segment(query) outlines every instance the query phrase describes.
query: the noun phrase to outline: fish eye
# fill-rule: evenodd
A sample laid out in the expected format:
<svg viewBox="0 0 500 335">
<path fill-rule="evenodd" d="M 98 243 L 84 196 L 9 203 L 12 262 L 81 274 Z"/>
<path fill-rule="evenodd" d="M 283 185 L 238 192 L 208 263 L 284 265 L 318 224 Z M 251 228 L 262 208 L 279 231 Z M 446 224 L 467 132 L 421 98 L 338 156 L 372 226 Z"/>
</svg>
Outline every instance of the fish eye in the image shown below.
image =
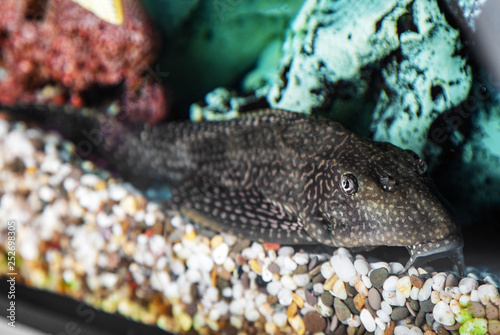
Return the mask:
<svg viewBox="0 0 500 335">
<path fill-rule="evenodd" d="M 340 182 L 340 186 L 345 194 L 350 195 L 356 193 L 358 189 L 358 185 L 356 177 L 352 174 L 349 173 L 347 174 L 342 175 Z"/>
</svg>

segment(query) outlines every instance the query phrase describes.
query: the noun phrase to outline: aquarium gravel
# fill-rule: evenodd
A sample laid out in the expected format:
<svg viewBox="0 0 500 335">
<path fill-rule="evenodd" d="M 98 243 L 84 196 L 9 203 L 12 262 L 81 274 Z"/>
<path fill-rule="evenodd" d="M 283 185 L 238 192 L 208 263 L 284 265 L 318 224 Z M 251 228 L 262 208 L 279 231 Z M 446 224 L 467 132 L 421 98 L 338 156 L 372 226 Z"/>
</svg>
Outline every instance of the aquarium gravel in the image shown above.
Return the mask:
<svg viewBox="0 0 500 335">
<path fill-rule="evenodd" d="M 495 278 L 470 273 L 463 279 L 452 273 L 412 267 L 403 273 L 403 265 L 397 262 L 367 261 L 363 256 L 339 247 L 332 255 L 324 252 L 312 253 L 291 247 L 240 240 L 231 235 L 200 232 L 195 223 L 189 222 L 160 203 L 150 201 L 134 187 L 88 161 L 78 159 L 75 146 L 54 134 L 31 128 L 21 122 L 9 122 L 0 118 L 0 216 L 3 221 L 15 220 L 17 227 L 17 280 L 27 285 L 76 298 L 109 313 L 118 313 L 143 323 L 152 324 L 174 333 L 227 334 L 427 334 L 500 334 L 500 297 Z M 7 225 L 2 224 L 0 230 L 0 249 L 7 254 Z M 8 274 L 6 257 L 2 257 L 0 268 L 3 275 Z"/>
</svg>

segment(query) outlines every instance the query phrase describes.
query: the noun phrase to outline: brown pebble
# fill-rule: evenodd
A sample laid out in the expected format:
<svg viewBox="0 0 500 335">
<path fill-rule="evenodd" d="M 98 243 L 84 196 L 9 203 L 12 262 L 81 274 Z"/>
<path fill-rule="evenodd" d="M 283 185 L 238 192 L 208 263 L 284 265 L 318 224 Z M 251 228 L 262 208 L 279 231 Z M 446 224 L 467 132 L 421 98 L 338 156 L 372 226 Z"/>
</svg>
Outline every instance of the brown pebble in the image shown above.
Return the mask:
<svg viewBox="0 0 500 335">
<path fill-rule="evenodd" d="M 316 266 L 318 262 L 318 257 L 316 256 L 314 256 L 310 261 L 307 266 L 308 267 L 308 271 L 309 271 L 313 270 Z"/>
<path fill-rule="evenodd" d="M 431 298 L 428 299 L 424 301 L 420 301 L 419 303 L 420 305 L 420 309 L 427 313 L 431 313 L 432 312 L 435 305 L 432 301 Z"/>
<path fill-rule="evenodd" d="M 461 324 L 457 322 L 454 325 L 450 326 L 442 326 L 447 330 L 452 330 L 450 331 L 457 330 L 460 328 Z"/>
<path fill-rule="evenodd" d="M 429 329 L 425 331 L 424 334 L 425 335 L 434 335 L 438 334 L 434 331 L 435 330 Z"/>
<path fill-rule="evenodd" d="M 292 274 L 302 274 L 307 273 L 307 266 L 305 265 L 298 265 L 296 269 Z"/>
<path fill-rule="evenodd" d="M 268 295 L 267 297 L 267 301 L 270 305 L 274 305 L 278 303 L 279 299 L 275 296 Z"/>
<path fill-rule="evenodd" d="M 354 327 L 347 327 L 347 335 L 356 335 L 358 330 L 358 328 Z"/>
<path fill-rule="evenodd" d="M 484 318 L 486 314 L 486 311 L 484 306 L 479 302 L 472 302 L 467 306 L 467 310 L 473 317 L 478 318 Z"/>
<path fill-rule="evenodd" d="M 343 301 L 347 307 L 348 307 L 352 314 L 358 315 L 360 314 L 360 310 L 358 310 L 354 303 L 354 299 L 352 297 L 348 297 L 347 299 Z"/>
<path fill-rule="evenodd" d="M 423 281 L 421 278 L 413 274 L 412 274 L 410 278 L 411 284 L 417 288 L 419 289 L 422 288 L 424 282 Z"/>
<path fill-rule="evenodd" d="M 294 302 L 292 302 L 287 309 L 287 318 L 289 319 L 293 317 L 297 314 L 298 310 L 298 305 Z"/>
<path fill-rule="evenodd" d="M 346 325 L 345 325 L 341 323 L 333 333 L 333 335 L 345 335 L 347 333 L 347 329 Z"/>
<path fill-rule="evenodd" d="M 486 318 L 489 320 L 498 320 L 499 318 L 499 311 L 497 307 L 490 302 L 487 302 L 486 307 Z"/>
<path fill-rule="evenodd" d="M 417 300 L 409 299 L 409 302 L 412 309 L 416 312 L 418 312 L 420 309 L 419 301 Z"/>
<path fill-rule="evenodd" d="M 381 309 L 381 303 L 382 299 L 381 295 L 377 289 L 373 287 L 369 290 L 368 298 L 369 302 L 373 309 L 377 310 Z"/>
<path fill-rule="evenodd" d="M 346 290 L 348 294 L 348 296 L 353 297 L 357 294 L 358 294 L 358 293 L 354 287 L 348 284 L 345 285 L 346 289 Z"/>
<path fill-rule="evenodd" d="M 327 306 L 332 306 L 333 304 L 334 297 L 327 291 L 323 291 L 323 293 L 321 295 L 321 301 Z"/>
<path fill-rule="evenodd" d="M 323 283 L 325 282 L 325 278 L 323 277 L 321 273 L 317 274 L 313 279 L 313 284 L 319 283 Z"/>
<path fill-rule="evenodd" d="M 314 306 L 317 304 L 318 299 L 314 295 L 312 292 L 306 290 L 305 293 L 305 299 L 306 301 L 309 305 Z"/>
<path fill-rule="evenodd" d="M 415 324 L 416 326 L 421 327 L 425 322 L 425 312 L 423 310 L 419 310 L 418 314 L 417 315 L 415 320 Z"/>
<path fill-rule="evenodd" d="M 321 272 L 321 266 L 323 264 L 318 265 L 311 270 L 309 272 L 310 277 L 313 278 L 318 274 Z"/>
<path fill-rule="evenodd" d="M 388 270 L 384 267 L 380 268 L 378 268 L 372 271 L 371 272 L 369 276 L 371 282 L 373 286 L 374 287 L 378 288 L 382 288 L 383 285 L 385 281 L 389 276 Z"/>
<path fill-rule="evenodd" d="M 365 304 L 365 299 L 361 294 L 357 294 L 353 299 L 354 305 L 358 311 L 360 311 L 364 308 Z"/>
<path fill-rule="evenodd" d="M 325 329 L 326 325 L 326 320 L 322 316 L 315 312 L 309 312 L 304 316 L 303 320 L 305 325 L 306 331 L 313 333 L 321 332 Z"/>
<path fill-rule="evenodd" d="M 392 320 L 397 321 L 405 319 L 409 314 L 409 312 L 407 308 L 405 307 L 395 307 L 392 312 L 391 317 Z"/>
<path fill-rule="evenodd" d="M 450 273 L 447 277 L 445 283 L 445 288 L 448 287 L 454 287 L 458 286 L 459 282 L 457 277 L 454 274 Z"/>
<path fill-rule="evenodd" d="M 268 269 L 271 273 L 275 274 L 279 274 L 280 272 L 280 267 L 275 263 L 273 262 L 269 264 Z"/>
<path fill-rule="evenodd" d="M 439 326 L 436 330 L 438 335 L 450 335 L 449 331 L 444 328 L 443 326 Z"/>
<path fill-rule="evenodd" d="M 394 333 L 395 325 L 396 327 L 395 321 L 391 320 L 387 325 L 387 326 L 384 332 L 384 335 L 393 335 Z"/>
<path fill-rule="evenodd" d="M 249 288 L 250 282 L 249 277 L 247 272 L 243 272 L 241 276 L 241 282 L 244 288 L 247 289 Z"/>
<path fill-rule="evenodd" d="M 345 305 L 343 301 L 335 297 L 334 302 L 334 306 L 335 312 L 338 317 L 338 319 L 342 322 L 346 321 L 348 318 L 352 316 L 350 309 Z"/>
<path fill-rule="evenodd" d="M 327 332 L 332 332 L 336 330 L 334 329 L 337 329 L 339 323 L 338 318 L 336 314 L 334 314 L 331 319 L 327 319 L 328 323 L 327 327 Z"/>
<path fill-rule="evenodd" d="M 366 330 L 363 324 L 361 324 L 356 333 L 356 335 L 358 335 L 369 334 L 366 331 Z"/>
<path fill-rule="evenodd" d="M 500 335 L 500 321 L 496 320 L 490 320 L 488 324 L 488 330 L 490 335 Z"/>
</svg>

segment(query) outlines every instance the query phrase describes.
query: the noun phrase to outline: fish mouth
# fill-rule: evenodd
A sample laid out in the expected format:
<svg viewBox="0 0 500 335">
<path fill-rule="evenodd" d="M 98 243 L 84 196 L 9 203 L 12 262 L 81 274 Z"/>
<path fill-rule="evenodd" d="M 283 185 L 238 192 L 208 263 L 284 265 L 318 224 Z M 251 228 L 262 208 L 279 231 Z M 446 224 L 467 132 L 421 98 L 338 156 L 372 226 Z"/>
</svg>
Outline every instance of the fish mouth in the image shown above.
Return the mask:
<svg viewBox="0 0 500 335">
<path fill-rule="evenodd" d="M 451 235 L 443 239 L 422 244 L 406 246 L 407 249 L 410 254 L 410 258 L 407 263 L 403 271 L 407 271 L 415 262 L 419 258 L 424 258 L 428 261 L 445 258 L 449 258 L 457 267 L 459 275 L 463 276 L 465 270 L 465 266 L 463 252 L 463 248 L 464 244 L 462 234 L 454 234 L 456 235 Z"/>
</svg>

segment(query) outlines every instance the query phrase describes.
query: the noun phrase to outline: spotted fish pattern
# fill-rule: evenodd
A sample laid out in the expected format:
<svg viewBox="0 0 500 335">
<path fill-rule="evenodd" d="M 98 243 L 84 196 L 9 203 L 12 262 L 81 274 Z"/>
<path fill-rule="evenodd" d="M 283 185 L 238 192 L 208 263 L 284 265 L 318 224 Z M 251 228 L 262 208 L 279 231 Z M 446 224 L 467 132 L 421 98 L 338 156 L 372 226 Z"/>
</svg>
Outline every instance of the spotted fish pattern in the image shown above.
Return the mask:
<svg viewBox="0 0 500 335">
<path fill-rule="evenodd" d="M 50 121 L 71 132 L 77 146 L 86 140 L 91 141 L 100 153 L 129 179 L 140 178 L 159 183 L 166 183 L 172 187 L 172 203 L 183 215 L 213 230 L 228 232 L 257 241 L 287 244 L 323 244 L 329 246 L 353 248 L 381 246 L 406 246 L 410 252 L 411 258 L 407 267 L 419 257 L 451 252 L 460 264 L 462 243 L 459 226 L 442 201 L 426 172 L 427 164 L 414 153 L 387 143 L 375 142 L 358 137 L 338 123 L 328 120 L 280 110 L 265 110 L 254 112 L 233 120 L 217 122 L 173 122 L 154 127 L 149 126 L 133 129 L 102 115 L 74 111 L 54 112 L 48 107 L 44 114 Z M 83 136 L 81 127 L 85 129 L 87 137 Z"/>
</svg>

